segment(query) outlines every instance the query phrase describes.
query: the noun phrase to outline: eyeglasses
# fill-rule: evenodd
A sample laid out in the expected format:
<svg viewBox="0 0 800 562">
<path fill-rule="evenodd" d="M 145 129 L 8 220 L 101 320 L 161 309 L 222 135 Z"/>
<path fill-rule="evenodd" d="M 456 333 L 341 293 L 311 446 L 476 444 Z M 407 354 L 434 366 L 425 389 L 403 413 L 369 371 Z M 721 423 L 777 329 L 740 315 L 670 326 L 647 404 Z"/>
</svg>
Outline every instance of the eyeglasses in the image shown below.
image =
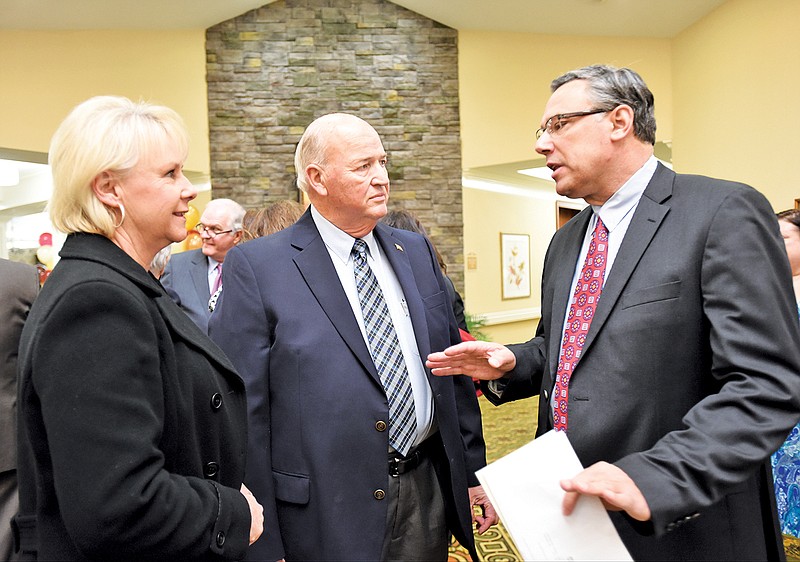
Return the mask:
<svg viewBox="0 0 800 562">
<path fill-rule="evenodd" d="M 199 234 L 207 234 L 210 238 L 214 239 L 219 235 L 233 232 L 233 229 L 225 230 L 219 230 L 215 228 L 209 227 L 200 223 L 198 223 L 195 228 Z"/>
<path fill-rule="evenodd" d="M 581 117 L 595 114 L 604 113 L 611 111 L 610 109 L 592 109 L 592 110 L 576 112 L 557 114 L 550 117 L 546 122 L 544 127 L 540 128 L 536 131 L 536 137 L 537 141 L 546 131 L 550 136 L 558 135 L 568 121 L 569 119 Z"/>
</svg>

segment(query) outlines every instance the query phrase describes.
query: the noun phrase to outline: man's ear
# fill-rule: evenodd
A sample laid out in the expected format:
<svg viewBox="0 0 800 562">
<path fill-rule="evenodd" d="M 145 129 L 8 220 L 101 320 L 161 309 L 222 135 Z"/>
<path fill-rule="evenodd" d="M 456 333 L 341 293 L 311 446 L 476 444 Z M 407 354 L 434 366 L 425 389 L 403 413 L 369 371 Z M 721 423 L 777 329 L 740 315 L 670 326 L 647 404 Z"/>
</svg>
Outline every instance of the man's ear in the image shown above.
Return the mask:
<svg viewBox="0 0 800 562">
<path fill-rule="evenodd" d="M 118 181 L 115 175 L 108 171 L 103 171 L 92 180 L 91 187 L 96 197 L 105 205 L 112 208 L 119 208 L 121 204 L 119 193 L 119 186 Z"/>
<path fill-rule="evenodd" d="M 327 189 L 324 183 L 324 172 L 317 164 L 311 164 L 306 167 L 305 171 L 308 189 L 312 191 L 317 195 L 322 196 L 327 196 Z"/>
<path fill-rule="evenodd" d="M 611 111 L 611 122 L 613 127 L 612 132 L 612 140 L 619 140 L 633 134 L 634 124 L 634 112 L 632 108 L 626 104 L 622 104 Z"/>
</svg>

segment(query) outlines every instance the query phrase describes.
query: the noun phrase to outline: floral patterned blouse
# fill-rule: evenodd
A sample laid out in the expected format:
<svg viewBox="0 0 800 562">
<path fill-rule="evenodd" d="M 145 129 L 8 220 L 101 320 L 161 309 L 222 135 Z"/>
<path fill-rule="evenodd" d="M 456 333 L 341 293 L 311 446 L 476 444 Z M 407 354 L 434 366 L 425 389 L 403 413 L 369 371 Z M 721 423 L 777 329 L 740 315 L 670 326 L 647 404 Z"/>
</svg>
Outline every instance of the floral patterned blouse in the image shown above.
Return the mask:
<svg viewBox="0 0 800 562">
<path fill-rule="evenodd" d="M 800 422 L 792 430 L 783 444 L 771 457 L 771 461 L 778 514 L 780 519 L 781 531 L 784 535 L 788 535 L 800 538 Z M 800 303 L 798 303 L 798 313 L 800 316 Z"/>
</svg>

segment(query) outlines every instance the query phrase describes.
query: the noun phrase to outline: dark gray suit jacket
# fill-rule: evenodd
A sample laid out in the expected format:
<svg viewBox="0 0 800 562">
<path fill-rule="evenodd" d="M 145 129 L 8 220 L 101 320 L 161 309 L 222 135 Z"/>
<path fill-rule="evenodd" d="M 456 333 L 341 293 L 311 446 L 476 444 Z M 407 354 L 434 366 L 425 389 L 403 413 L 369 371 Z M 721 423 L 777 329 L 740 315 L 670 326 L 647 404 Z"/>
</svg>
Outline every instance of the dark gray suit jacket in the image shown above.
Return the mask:
<svg viewBox="0 0 800 562">
<path fill-rule="evenodd" d="M 326 247 L 308 211 L 294 226 L 233 248 L 225 258 L 225 288 L 210 321 L 210 333 L 246 380 L 249 414 L 249 445 L 245 482 L 264 507 L 265 535 L 250 548 L 249 560 L 380 560 L 389 503 L 379 493 L 388 487 L 387 399 L 368 349 Z M 486 463 L 475 387 L 468 377 L 434 377 L 428 372 L 439 431 L 433 459 L 446 504 L 449 530 L 474 553 L 467 486 L 479 484 L 473 473 Z M 374 233 L 403 289 L 421 358 L 460 340 L 442 274 L 430 243 L 418 234 L 378 224 Z"/>
<path fill-rule="evenodd" d="M 615 513 L 613 519 L 634 559 L 776 559 L 784 555 L 776 527 L 768 459 L 800 417 L 800 340 L 788 261 L 772 209 L 764 197 L 748 186 L 696 176 L 678 175 L 660 165 L 639 203 L 605 285 L 580 360 L 570 380 L 568 437 L 585 467 L 602 460 L 621 466 L 644 493 L 652 512 L 652 524 L 642 525 Z M 551 429 L 550 399 L 572 276 L 592 209 L 587 208 L 556 233 L 546 255 L 542 284 L 542 317 L 534 340 L 511 347 L 519 360 L 500 401 L 540 394 L 539 434 Z"/>
<path fill-rule="evenodd" d="M 211 295 L 208 283 L 208 259 L 200 249 L 196 249 L 172 255 L 160 279 L 162 285 L 170 296 L 204 332 L 208 334 L 208 322 L 210 315 L 208 304 Z"/>
<path fill-rule="evenodd" d="M 0 472 L 16 470 L 16 405 L 17 383 L 17 358 L 20 336 L 30 308 L 39 290 L 38 273 L 34 266 L 6 260 L 0 258 Z"/>
</svg>

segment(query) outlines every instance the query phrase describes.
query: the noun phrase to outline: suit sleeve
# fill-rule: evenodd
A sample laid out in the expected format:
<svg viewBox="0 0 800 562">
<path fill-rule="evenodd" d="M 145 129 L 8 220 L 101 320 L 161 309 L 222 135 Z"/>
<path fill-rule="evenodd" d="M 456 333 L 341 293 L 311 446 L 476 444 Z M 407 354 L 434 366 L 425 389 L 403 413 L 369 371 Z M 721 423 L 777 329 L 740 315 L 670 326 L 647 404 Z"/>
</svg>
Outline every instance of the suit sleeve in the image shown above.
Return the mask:
<svg viewBox="0 0 800 562">
<path fill-rule="evenodd" d="M 160 344 L 150 314 L 138 296 L 108 282 L 86 282 L 69 290 L 40 325 L 32 355 L 32 377 L 29 384 L 36 389 L 53 469 L 53 480 L 64 524 L 75 545 L 86 555 L 97 559 L 126 558 L 152 558 L 168 554 L 178 560 L 218 555 L 231 560 L 242 557 L 247 549 L 251 514 L 243 494 L 205 479 L 169 472 L 160 446 L 165 416 L 175 414 L 164 409 L 164 383 L 157 350 Z M 227 537 L 222 548 L 214 539 L 220 531 Z"/>
<path fill-rule="evenodd" d="M 225 285 L 209 323 L 210 336 L 228 356 L 245 381 L 248 407 L 248 453 L 244 482 L 264 509 L 264 534 L 249 548 L 248 559 L 253 560 L 272 561 L 284 558 L 285 554 L 279 530 L 272 470 L 270 406 L 270 350 L 272 339 L 272 330 L 258 289 L 259 285 L 250 263 L 239 248 L 235 246 L 225 257 Z"/>
<path fill-rule="evenodd" d="M 655 534 L 662 534 L 671 528 L 673 523 L 702 510 L 753 474 L 780 444 L 797 421 L 800 408 L 800 337 L 787 257 L 772 210 L 764 198 L 754 190 L 733 188 L 716 211 L 711 221 L 703 251 L 701 285 L 704 320 L 708 326 L 708 386 L 715 389 L 685 414 L 683 430 L 668 433 L 648 450 L 621 458 L 616 464 L 633 479 L 649 503 Z M 676 372 L 674 380 L 679 382 L 681 374 Z"/>
<path fill-rule="evenodd" d="M 481 387 L 487 399 L 496 406 L 513 401 L 528 398 L 539 394 L 542 382 L 542 375 L 547 366 L 545 352 L 545 340 L 542 333 L 542 326 L 540 321 L 535 337 L 524 343 L 507 345 L 508 349 L 512 351 L 516 359 L 515 368 L 508 372 L 505 376 L 498 380 L 496 385 L 491 385 L 482 380 Z"/>
</svg>

